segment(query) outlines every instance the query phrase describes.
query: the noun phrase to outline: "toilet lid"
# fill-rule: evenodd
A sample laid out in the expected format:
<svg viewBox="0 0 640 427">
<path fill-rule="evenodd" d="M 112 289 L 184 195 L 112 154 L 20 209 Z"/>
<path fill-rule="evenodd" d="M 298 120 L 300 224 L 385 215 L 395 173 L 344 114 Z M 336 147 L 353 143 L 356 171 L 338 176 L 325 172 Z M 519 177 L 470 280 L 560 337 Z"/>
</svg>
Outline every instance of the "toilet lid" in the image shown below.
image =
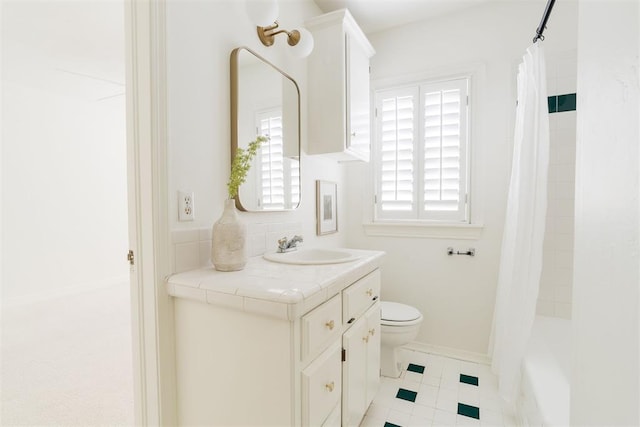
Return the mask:
<svg viewBox="0 0 640 427">
<path fill-rule="evenodd" d="M 385 321 L 400 322 L 409 322 L 418 319 L 422 317 L 421 313 L 415 308 L 411 306 L 395 302 L 383 301 L 381 303 L 381 320 Z"/>
</svg>

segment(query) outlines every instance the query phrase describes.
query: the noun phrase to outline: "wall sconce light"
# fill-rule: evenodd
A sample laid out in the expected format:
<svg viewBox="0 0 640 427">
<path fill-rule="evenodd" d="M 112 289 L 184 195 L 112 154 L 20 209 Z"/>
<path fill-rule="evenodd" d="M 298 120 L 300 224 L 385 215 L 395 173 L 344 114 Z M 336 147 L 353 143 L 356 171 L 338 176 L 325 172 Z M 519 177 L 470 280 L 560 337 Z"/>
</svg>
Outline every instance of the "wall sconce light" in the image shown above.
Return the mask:
<svg viewBox="0 0 640 427">
<path fill-rule="evenodd" d="M 265 46 L 272 46 L 275 41 L 275 36 L 279 34 L 287 34 L 287 42 L 292 48 L 292 54 L 301 58 L 308 56 L 314 48 L 314 42 L 312 34 L 307 30 L 303 28 L 296 30 L 288 31 L 284 29 L 279 29 L 279 25 L 277 21 L 279 10 L 277 0 L 247 0 L 245 4 L 247 12 L 253 23 L 257 25 L 257 33 L 260 40 Z"/>
</svg>

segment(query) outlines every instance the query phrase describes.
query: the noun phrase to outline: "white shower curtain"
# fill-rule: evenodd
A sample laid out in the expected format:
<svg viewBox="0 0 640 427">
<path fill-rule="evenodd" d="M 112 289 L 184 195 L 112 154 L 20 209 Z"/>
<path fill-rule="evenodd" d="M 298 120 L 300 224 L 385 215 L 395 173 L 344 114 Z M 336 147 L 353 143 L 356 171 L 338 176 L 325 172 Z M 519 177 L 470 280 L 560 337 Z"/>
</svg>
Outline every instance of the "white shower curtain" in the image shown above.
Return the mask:
<svg viewBox="0 0 640 427">
<path fill-rule="evenodd" d="M 541 272 L 547 201 L 547 175 L 549 159 L 549 128 L 545 62 L 542 42 L 538 41 L 528 48 L 519 67 L 517 80 L 518 98 L 515 127 L 513 160 L 501 254 L 493 328 L 492 369 L 498 374 L 500 395 L 509 403 L 514 403 L 519 389 L 521 364 L 534 320 Z"/>
</svg>

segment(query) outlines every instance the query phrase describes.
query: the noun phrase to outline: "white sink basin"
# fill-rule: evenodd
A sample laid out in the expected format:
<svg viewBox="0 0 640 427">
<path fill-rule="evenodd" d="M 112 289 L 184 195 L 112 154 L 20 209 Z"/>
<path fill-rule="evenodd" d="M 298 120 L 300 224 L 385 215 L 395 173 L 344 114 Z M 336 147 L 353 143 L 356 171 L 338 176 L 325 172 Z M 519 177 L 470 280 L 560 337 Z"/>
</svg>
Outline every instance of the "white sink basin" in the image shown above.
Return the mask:
<svg viewBox="0 0 640 427">
<path fill-rule="evenodd" d="M 268 253 L 263 255 L 264 259 L 274 262 L 289 264 L 306 265 L 317 265 L 343 263 L 356 260 L 361 257 L 340 249 L 301 249 L 285 253 Z"/>
</svg>

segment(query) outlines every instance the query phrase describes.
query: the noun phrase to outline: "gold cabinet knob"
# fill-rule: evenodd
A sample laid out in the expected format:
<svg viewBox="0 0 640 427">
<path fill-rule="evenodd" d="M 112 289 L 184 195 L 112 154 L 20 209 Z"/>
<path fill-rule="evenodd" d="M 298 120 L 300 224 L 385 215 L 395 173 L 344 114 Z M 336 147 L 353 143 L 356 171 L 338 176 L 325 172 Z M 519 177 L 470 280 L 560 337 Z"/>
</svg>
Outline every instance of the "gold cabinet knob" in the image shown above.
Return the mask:
<svg viewBox="0 0 640 427">
<path fill-rule="evenodd" d="M 369 339 L 369 335 L 366 336 L 362 338 L 365 343 L 368 343 Z"/>
<path fill-rule="evenodd" d="M 325 388 L 330 392 L 334 391 L 335 385 L 333 381 L 331 383 L 325 384 Z"/>
<path fill-rule="evenodd" d="M 375 328 L 373 328 L 369 330 L 369 334 L 372 336 L 376 335 L 375 334 Z"/>
<path fill-rule="evenodd" d="M 368 296 L 372 296 L 373 295 L 373 291 L 372 289 L 368 289 L 366 292 L 366 293 Z"/>
<path fill-rule="evenodd" d="M 328 322 L 324 325 L 330 330 L 333 330 L 335 325 L 334 320 L 332 320 Z"/>
</svg>

